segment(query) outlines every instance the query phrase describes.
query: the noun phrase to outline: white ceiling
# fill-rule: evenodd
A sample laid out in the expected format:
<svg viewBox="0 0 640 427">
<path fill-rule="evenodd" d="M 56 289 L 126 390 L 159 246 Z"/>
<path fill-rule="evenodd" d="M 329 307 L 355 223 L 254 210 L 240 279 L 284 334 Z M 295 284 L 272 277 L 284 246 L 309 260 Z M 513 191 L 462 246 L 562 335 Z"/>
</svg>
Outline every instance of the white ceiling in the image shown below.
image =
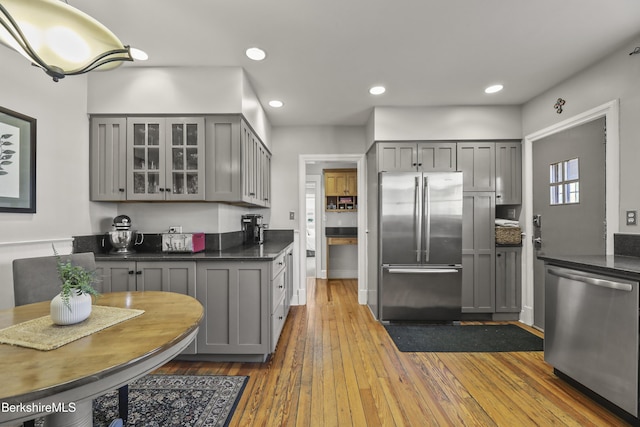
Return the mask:
<svg viewBox="0 0 640 427">
<path fill-rule="evenodd" d="M 150 56 L 149 61 L 124 66 L 231 66 L 244 67 L 272 125 L 362 125 L 374 106 L 507 105 L 519 105 L 598 60 L 640 33 L 640 0 L 273 0 L 68 0 L 69 4 L 89 14 L 110 28 L 124 43 L 145 50 Z M 252 45 L 267 50 L 267 60 L 254 63 L 243 54 Z M 492 83 L 503 83 L 506 89 L 494 95 L 486 95 L 482 90 Z M 387 86 L 387 93 L 377 97 L 368 94 L 368 87 L 377 84 Z M 276 98 L 284 101 L 285 106 L 277 111 L 266 103 Z"/>
</svg>

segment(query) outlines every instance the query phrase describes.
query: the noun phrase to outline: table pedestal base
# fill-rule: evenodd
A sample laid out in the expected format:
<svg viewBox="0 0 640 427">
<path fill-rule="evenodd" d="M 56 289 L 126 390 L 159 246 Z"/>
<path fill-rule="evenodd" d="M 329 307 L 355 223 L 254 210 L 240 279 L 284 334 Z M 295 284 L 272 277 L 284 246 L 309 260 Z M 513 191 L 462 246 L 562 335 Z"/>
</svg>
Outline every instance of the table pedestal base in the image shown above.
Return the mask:
<svg viewBox="0 0 640 427">
<path fill-rule="evenodd" d="M 93 404 L 91 398 L 90 400 L 75 403 L 75 409 L 69 406 L 65 407 L 66 412 L 60 412 L 47 415 L 45 418 L 44 427 L 93 427 Z"/>
</svg>

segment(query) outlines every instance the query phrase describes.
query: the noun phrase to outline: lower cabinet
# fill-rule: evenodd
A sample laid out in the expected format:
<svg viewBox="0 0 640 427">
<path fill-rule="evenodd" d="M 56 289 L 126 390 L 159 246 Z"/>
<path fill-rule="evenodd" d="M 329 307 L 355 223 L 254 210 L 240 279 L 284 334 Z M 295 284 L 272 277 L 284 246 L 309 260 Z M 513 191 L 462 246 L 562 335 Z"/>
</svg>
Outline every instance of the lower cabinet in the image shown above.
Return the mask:
<svg viewBox="0 0 640 427">
<path fill-rule="evenodd" d="M 201 324 L 197 339 L 198 354 L 209 355 L 222 355 L 216 359 L 228 361 L 264 361 L 275 349 L 289 310 L 289 278 L 287 264 L 289 247 L 273 261 L 197 261 L 196 297 L 205 308 L 205 318 Z"/>
<path fill-rule="evenodd" d="M 498 313 L 519 313 L 521 310 L 521 247 L 496 247 L 496 304 L 495 311 Z"/>
<path fill-rule="evenodd" d="M 191 261 L 102 261 L 96 260 L 97 276 L 102 282 L 102 292 L 137 291 L 161 291 L 174 292 L 196 297 L 196 263 Z M 197 354 L 197 344 L 194 340 L 181 354 Z"/>
</svg>

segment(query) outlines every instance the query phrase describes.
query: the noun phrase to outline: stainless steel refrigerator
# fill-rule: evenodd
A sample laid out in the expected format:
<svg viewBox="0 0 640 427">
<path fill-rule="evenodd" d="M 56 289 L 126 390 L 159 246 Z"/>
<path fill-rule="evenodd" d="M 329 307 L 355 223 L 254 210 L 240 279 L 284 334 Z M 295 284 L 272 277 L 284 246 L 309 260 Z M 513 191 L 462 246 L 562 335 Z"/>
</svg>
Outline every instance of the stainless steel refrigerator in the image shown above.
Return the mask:
<svg viewBox="0 0 640 427">
<path fill-rule="evenodd" d="M 434 172 L 430 173 L 410 172 L 381 172 L 380 177 L 380 214 L 379 218 L 380 254 L 380 321 L 449 321 L 460 320 L 462 285 L 462 172 Z"/>
</svg>

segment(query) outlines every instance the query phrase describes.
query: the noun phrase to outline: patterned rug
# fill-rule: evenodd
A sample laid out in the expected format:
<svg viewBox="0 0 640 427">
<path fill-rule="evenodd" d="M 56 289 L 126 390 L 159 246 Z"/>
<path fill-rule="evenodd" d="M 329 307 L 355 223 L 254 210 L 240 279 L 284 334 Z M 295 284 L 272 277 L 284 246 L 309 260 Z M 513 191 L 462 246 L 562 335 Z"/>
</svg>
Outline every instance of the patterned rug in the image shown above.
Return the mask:
<svg viewBox="0 0 640 427">
<path fill-rule="evenodd" d="M 180 375 L 148 375 L 129 384 L 129 415 L 127 427 L 210 427 L 227 426 L 231 418 L 248 380 L 248 376 L 210 376 Z M 94 427 L 109 426 L 110 422 L 118 417 L 118 395 L 116 390 L 94 400 Z M 40 419 L 36 426 L 42 425 Z"/>
</svg>

